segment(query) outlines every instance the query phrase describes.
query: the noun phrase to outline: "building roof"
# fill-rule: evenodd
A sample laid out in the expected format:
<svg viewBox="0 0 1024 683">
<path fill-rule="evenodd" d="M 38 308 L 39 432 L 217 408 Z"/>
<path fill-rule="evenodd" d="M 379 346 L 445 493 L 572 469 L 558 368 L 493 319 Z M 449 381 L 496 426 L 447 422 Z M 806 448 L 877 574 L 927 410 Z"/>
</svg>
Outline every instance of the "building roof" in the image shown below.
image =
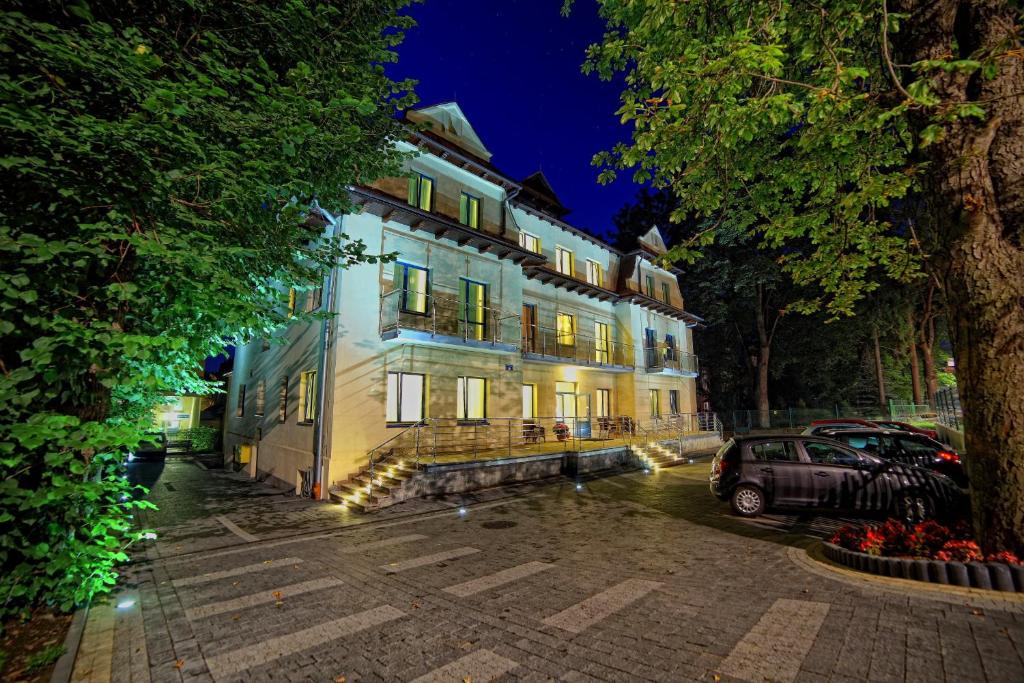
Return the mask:
<svg viewBox="0 0 1024 683">
<path fill-rule="evenodd" d="M 457 102 L 450 101 L 411 110 L 406 113 L 406 119 L 412 122 L 425 124 L 430 133 L 437 137 L 448 141 L 460 148 L 489 163 L 492 154 L 485 146 L 462 111 Z"/>
</svg>

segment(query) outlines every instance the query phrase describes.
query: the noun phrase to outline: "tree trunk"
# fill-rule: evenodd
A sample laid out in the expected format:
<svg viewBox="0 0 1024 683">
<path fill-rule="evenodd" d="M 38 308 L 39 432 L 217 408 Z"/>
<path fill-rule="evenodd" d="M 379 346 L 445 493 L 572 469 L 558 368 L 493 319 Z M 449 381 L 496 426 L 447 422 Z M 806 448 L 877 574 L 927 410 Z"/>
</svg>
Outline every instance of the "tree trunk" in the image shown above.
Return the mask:
<svg viewBox="0 0 1024 683">
<path fill-rule="evenodd" d="M 874 362 L 879 405 L 885 408 L 886 404 L 886 392 L 884 372 L 882 362 L 880 346 L 877 325 L 872 330 L 873 338 L 873 342 Z"/>
<path fill-rule="evenodd" d="M 1002 1 L 906 0 L 895 10 L 911 12 L 899 33 L 902 63 L 948 58 L 952 45 L 955 59 L 971 55 L 992 60 L 999 69 L 994 77 L 984 78 L 980 73 L 942 72 L 932 81 L 935 92 L 949 108 L 967 101 L 981 102 L 987 113 L 983 121 L 967 117 L 948 124 L 943 138 L 926 148 L 931 213 L 924 237 L 929 269 L 942 285 L 958 366 L 958 381 L 964 416 L 966 462 L 972 489 L 973 520 L 979 541 L 986 552 L 1006 550 L 1024 554 L 1024 276 L 1024 66 L 1013 3 Z M 928 123 L 924 116 L 914 122 L 920 128 Z"/>
<path fill-rule="evenodd" d="M 766 311 L 767 299 L 763 286 L 759 284 L 756 289 L 757 296 L 755 317 L 758 337 L 758 351 L 756 359 L 756 399 L 758 415 L 758 423 L 761 428 L 770 428 L 770 407 L 768 390 L 769 366 L 771 342 L 774 332 L 774 324 L 771 331 L 767 330 Z"/>
<path fill-rule="evenodd" d="M 908 311 L 908 321 L 911 332 L 911 337 L 908 348 L 908 355 L 910 368 L 912 391 L 912 403 L 918 405 L 922 403 L 922 399 L 919 366 L 918 347 L 915 340 L 916 336 L 916 328 L 913 313 Z"/>
<path fill-rule="evenodd" d="M 934 407 L 935 403 L 935 396 L 938 391 L 938 382 L 937 373 L 934 356 L 934 348 L 935 332 L 934 317 L 930 317 L 925 328 L 920 345 L 924 367 L 923 368 L 926 390 L 926 401 L 930 406 Z"/>
</svg>

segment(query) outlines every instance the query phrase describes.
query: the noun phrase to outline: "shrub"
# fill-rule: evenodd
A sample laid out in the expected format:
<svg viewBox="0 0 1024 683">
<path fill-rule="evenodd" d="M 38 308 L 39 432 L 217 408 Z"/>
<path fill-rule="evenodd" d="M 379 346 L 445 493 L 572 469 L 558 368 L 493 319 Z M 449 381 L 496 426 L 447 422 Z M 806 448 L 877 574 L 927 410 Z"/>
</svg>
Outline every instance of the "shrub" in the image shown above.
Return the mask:
<svg viewBox="0 0 1024 683">
<path fill-rule="evenodd" d="M 204 425 L 200 425 L 186 430 L 182 430 L 179 434 L 179 438 L 190 442 L 192 451 L 196 452 L 213 450 L 217 432 L 211 427 Z"/>
<path fill-rule="evenodd" d="M 965 524 L 957 524 L 952 529 L 930 520 L 914 525 L 907 525 L 897 519 L 890 519 L 881 524 L 860 526 L 845 525 L 830 539 L 832 543 L 849 550 L 888 557 L 906 557 L 965 562 L 976 561 L 1000 562 L 1008 564 L 1019 564 L 1023 563 L 1013 553 L 1005 552 L 984 556 L 978 545 L 970 536 L 970 528 Z"/>
</svg>

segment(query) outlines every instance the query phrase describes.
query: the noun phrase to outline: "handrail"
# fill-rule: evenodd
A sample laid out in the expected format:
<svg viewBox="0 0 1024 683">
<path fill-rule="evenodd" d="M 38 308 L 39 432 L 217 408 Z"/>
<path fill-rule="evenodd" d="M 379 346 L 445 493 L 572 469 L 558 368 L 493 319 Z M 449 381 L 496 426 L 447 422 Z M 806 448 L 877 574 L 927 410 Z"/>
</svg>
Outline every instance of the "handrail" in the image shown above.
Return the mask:
<svg viewBox="0 0 1024 683">
<path fill-rule="evenodd" d="M 429 332 L 432 337 L 439 335 L 458 336 L 464 341 L 471 340 L 498 343 L 515 343 L 520 326 L 521 315 L 489 305 L 473 306 L 462 300 L 455 293 L 451 296 L 439 296 L 435 293 L 403 288 L 397 288 L 380 295 L 379 318 L 379 334 L 383 335 L 387 331 L 400 328 L 412 329 Z M 402 307 L 406 296 L 414 297 L 414 303 L 422 305 L 422 310 Z M 514 328 L 507 331 L 512 341 L 504 342 L 503 327 L 508 326 L 508 321 L 515 321 Z M 470 313 L 478 311 L 481 320 L 472 320 Z M 478 330 L 479 338 L 470 331 Z"/>
</svg>

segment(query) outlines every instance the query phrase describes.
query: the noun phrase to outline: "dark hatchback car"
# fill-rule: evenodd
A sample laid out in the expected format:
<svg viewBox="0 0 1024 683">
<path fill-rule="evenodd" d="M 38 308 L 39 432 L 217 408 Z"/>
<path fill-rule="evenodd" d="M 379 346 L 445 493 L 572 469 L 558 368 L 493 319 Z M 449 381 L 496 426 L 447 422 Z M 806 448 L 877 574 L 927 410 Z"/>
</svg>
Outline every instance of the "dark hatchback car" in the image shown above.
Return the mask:
<svg viewBox="0 0 1024 683">
<path fill-rule="evenodd" d="M 711 492 L 721 500 L 729 501 L 735 513 L 742 516 L 756 516 L 771 508 L 833 510 L 878 515 L 893 515 L 908 521 L 947 516 L 962 507 L 962 492 L 950 479 L 926 469 L 894 463 L 823 437 L 782 434 L 735 437 L 722 446 L 713 459 L 710 480 Z"/>
<path fill-rule="evenodd" d="M 938 472 L 948 477 L 962 487 L 968 486 L 968 478 L 960 455 L 954 450 L 924 435 L 897 430 L 869 429 L 838 430 L 821 432 L 819 436 L 835 439 L 855 448 L 897 463 L 922 467 Z"/>
</svg>

